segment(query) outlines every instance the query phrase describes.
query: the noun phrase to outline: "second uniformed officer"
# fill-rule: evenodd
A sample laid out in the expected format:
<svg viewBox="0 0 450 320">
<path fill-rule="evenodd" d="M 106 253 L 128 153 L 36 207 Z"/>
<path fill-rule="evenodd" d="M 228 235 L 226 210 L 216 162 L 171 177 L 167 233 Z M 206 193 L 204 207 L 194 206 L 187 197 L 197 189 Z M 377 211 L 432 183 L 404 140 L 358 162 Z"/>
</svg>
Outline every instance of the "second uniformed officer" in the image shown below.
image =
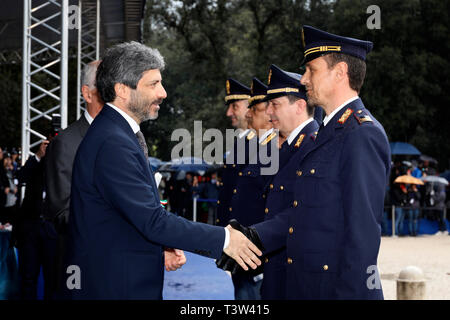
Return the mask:
<svg viewBox="0 0 450 320">
<path fill-rule="evenodd" d="M 271 182 L 266 187 L 265 194 L 266 198 L 265 211 L 265 220 L 272 219 L 274 215 L 288 208 L 297 206 L 293 198 L 294 181 L 299 174 L 297 168 L 298 164 L 305 153 L 313 144 L 319 126 L 313 118 L 315 108 L 307 103 L 306 88 L 300 84 L 301 75 L 284 71 L 272 64 L 270 71 L 267 99 L 269 103 L 267 111 L 275 128 L 279 130 L 287 138 L 282 147 L 283 151 L 280 169 Z M 285 247 L 266 255 L 264 266 L 264 277 L 261 290 L 262 299 L 269 300 L 280 300 L 286 298 L 286 261 L 287 257 Z"/>
</svg>

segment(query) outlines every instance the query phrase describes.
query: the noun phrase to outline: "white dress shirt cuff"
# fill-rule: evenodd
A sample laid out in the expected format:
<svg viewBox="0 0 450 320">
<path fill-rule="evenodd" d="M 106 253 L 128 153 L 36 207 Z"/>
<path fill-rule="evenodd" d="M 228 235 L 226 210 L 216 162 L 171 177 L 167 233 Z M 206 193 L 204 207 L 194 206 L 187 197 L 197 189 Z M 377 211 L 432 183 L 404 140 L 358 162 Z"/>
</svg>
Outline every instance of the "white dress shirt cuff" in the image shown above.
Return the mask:
<svg viewBox="0 0 450 320">
<path fill-rule="evenodd" d="M 227 228 L 223 228 L 225 229 L 225 239 L 223 249 L 227 248 L 227 247 L 229 244 L 230 238 L 230 234 L 228 229 Z"/>
</svg>

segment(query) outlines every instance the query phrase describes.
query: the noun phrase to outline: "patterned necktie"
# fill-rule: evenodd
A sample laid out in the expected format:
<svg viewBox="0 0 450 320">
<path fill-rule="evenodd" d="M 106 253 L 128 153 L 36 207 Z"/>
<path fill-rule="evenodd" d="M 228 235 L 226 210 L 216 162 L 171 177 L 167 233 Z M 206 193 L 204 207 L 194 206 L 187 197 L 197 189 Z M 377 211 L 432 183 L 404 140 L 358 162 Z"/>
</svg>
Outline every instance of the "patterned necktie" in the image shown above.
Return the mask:
<svg viewBox="0 0 450 320">
<path fill-rule="evenodd" d="M 140 131 L 139 130 L 136 134 L 136 135 L 138 139 L 139 144 L 141 147 L 147 159 L 148 157 L 148 149 L 143 133 Z"/>
</svg>

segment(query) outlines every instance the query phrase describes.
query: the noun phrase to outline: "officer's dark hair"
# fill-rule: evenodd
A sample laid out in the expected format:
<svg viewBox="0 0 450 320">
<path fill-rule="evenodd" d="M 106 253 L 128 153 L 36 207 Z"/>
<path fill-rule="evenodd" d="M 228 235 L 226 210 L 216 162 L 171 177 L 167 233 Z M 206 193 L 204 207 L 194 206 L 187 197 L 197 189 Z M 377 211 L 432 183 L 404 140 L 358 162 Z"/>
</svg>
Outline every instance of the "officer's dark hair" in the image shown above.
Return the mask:
<svg viewBox="0 0 450 320">
<path fill-rule="evenodd" d="M 117 97 L 113 86 L 117 83 L 122 83 L 135 90 L 144 72 L 149 70 L 156 69 L 163 70 L 165 66 L 164 60 L 157 49 L 153 49 L 134 41 L 123 43 L 114 46 L 106 50 L 105 54 L 98 68 L 96 76 L 96 85 L 101 97 L 104 102 L 112 102 Z"/>
<path fill-rule="evenodd" d="M 348 70 L 349 84 L 351 88 L 359 93 L 364 81 L 365 76 L 366 72 L 366 63 L 362 60 L 353 56 L 347 54 L 337 53 L 331 53 L 324 56 L 325 60 L 327 63 L 329 69 L 333 68 L 337 63 L 341 62 L 345 62 L 348 66 Z"/>
<path fill-rule="evenodd" d="M 297 100 L 301 99 L 303 99 L 297 96 L 291 95 L 287 95 L 290 105 L 291 104 L 295 103 Z M 314 112 L 314 106 L 311 105 L 306 102 L 307 108 L 307 114 L 310 116 L 312 116 Z"/>
</svg>

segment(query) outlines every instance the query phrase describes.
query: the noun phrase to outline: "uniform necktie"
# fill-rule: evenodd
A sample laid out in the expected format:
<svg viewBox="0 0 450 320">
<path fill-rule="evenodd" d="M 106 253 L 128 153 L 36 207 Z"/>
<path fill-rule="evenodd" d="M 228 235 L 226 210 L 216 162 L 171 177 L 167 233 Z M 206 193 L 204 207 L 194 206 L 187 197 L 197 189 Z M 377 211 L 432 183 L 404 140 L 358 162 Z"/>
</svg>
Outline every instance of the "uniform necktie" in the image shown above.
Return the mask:
<svg viewBox="0 0 450 320">
<path fill-rule="evenodd" d="M 145 138 L 142 132 L 140 131 L 139 130 L 136 134 L 139 144 L 141 147 L 146 157 L 147 159 L 148 157 L 148 148 L 146 143 Z"/>
</svg>

